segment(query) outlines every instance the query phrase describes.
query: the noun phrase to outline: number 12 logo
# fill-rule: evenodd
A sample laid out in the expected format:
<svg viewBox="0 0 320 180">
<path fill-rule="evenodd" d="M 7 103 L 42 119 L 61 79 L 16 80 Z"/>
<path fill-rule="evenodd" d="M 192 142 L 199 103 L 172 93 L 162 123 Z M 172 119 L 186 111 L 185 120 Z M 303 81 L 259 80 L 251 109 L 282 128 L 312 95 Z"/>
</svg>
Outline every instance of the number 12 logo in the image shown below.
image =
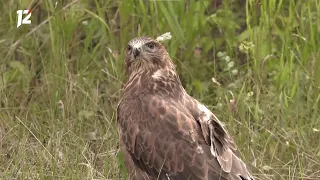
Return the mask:
<svg viewBox="0 0 320 180">
<path fill-rule="evenodd" d="M 17 28 L 23 24 L 31 24 L 31 19 L 30 21 L 31 14 L 31 10 L 17 10 L 18 18 L 17 24 Z M 27 15 L 23 20 L 22 17 L 23 14 L 27 14 Z"/>
</svg>

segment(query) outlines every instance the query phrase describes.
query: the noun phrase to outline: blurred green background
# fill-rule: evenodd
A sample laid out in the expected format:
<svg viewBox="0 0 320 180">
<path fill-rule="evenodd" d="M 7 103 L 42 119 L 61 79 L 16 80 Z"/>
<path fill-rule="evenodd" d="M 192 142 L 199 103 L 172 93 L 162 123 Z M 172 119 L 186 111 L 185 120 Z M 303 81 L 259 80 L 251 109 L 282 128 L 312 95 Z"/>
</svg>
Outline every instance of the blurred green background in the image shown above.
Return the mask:
<svg viewBox="0 0 320 180">
<path fill-rule="evenodd" d="M 181 0 L 68 0 L 2 0 L 0 6 L 0 179 L 125 179 L 126 175 L 121 154 L 118 149 L 118 140 L 115 119 L 115 112 L 124 79 L 123 56 L 128 41 L 134 37 L 144 35 L 155 37 L 170 31 L 173 37 L 170 41 L 164 43 L 176 66 L 184 86 L 190 94 L 208 106 L 225 124 L 237 143 L 243 158 L 258 179 L 290 180 L 303 179 L 307 180 L 320 179 L 320 0 L 212 0 L 208 1 L 192 0 L 185 1 Z M 23 25 L 17 28 L 17 9 L 32 9 L 31 25 Z"/>
</svg>

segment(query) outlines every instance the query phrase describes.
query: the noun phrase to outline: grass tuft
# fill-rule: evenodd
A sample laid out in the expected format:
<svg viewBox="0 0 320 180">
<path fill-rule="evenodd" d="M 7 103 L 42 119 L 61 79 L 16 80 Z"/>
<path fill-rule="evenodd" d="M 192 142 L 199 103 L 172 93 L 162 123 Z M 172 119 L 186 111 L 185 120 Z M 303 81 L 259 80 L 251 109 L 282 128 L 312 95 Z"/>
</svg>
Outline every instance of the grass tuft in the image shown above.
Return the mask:
<svg viewBox="0 0 320 180">
<path fill-rule="evenodd" d="M 123 62 L 124 50 L 128 41 L 134 37 L 146 35 L 156 37 L 166 32 L 171 32 L 173 38 L 165 44 L 178 69 L 183 84 L 189 93 L 209 106 L 233 135 L 245 160 L 251 168 L 257 179 L 287 180 L 292 179 L 320 179 L 320 43 L 320 3 L 316 0 L 304 0 L 286 1 L 281 0 L 239 1 L 228 0 L 214 1 L 160 1 L 100 0 L 46 1 L 7 0 L 0 3 L 1 14 L 0 21 L 0 109 L 0 179 L 126 179 L 125 170 L 121 154 L 118 149 L 118 140 L 115 119 L 115 110 L 120 97 L 124 78 Z M 17 9 L 32 9 L 32 24 L 17 28 Z"/>
</svg>

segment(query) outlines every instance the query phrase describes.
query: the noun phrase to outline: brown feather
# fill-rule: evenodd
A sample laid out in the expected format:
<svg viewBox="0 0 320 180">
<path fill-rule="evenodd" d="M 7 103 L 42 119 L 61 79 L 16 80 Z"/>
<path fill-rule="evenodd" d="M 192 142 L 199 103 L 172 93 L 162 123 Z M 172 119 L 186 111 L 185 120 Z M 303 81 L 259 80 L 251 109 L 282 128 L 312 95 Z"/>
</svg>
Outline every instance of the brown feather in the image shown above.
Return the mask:
<svg viewBox="0 0 320 180">
<path fill-rule="evenodd" d="M 126 54 L 126 66 L 128 78 L 126 85 L 124 87 L 124 93 L 117 109 L 117 119 L 120 142 L 120 147 L 124 155 L 125 163 L 131 178 L 136 179 L 147 179 L 182 180 L 188 179 L 197 180 L 230 180 L 253 179 L 245 165 L 238 156 L 238 153 L 234 142 L 227 132 L 222 123 L 203 105 L 186 93 L 175 70 L 172 62 L 165 49 L 161 44 L 150 38 L 136 38 L 129 42 L 129 46 L 139 49 L 134 58 L 129 48 Z M 154 49 L 144 46 L 151 43 Z"/>
</svg>

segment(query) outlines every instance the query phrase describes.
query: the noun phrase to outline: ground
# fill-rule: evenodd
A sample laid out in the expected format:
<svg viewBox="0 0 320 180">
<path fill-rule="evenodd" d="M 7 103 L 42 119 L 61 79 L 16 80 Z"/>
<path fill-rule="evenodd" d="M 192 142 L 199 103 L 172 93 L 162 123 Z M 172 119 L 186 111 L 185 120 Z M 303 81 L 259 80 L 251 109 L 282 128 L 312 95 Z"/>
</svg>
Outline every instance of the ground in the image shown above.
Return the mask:
<svg viewBox="0 0 320 180">
<path fill-rule="evenodd" d="M 260 0 L 183 1 L 179 0 L 166 1 L 118 0 L 95 1 L 83 0 L 64 1 L 8 0 L 0 3 L 0 141 L 0 179 L 125 179 L 125 171 L 121 154 L 118 149 L 118 140 L 115 119 L 115 112 L 124 80 L 123 57 L 127 42 L 134 37 L 144 35 L 156 37 L 166 32 L 171 32 L 172 39 L 164 43 L 177 68 L 184 86 L 189 93 L 207 106 L 225 125 L 236 141 L 243 158 L 258 179 L 288 180 L 293 179 L 320 179 L 320 42 L 320 3 L 316 0 L 294 0 L 290 1 Z M 31 25 L 22 25 L 17 29 L 17 13 L 19 9 L 31 10 Z"/>
</svg>

